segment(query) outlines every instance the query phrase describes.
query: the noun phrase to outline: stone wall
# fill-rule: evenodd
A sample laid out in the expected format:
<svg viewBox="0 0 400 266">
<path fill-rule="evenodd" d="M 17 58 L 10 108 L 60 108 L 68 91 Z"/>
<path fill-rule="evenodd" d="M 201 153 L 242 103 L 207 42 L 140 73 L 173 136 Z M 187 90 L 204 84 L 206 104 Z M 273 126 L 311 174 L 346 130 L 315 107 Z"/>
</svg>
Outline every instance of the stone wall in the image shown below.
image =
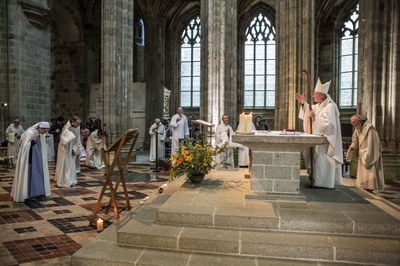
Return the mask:
<svg viewBox="0 0 400 266">
<path fill-rule="evenodd" d="M 17 117 L 21 119 L 23 127 L 26 128 L 39 121 L 48 120 L 50 117 L 50 27 L 44 23 L 42 28 L 30 20 L 29 13 L 29 7 L 25 7 L 24 13 L 20 4 L 15 1 L 8 1 L 9 21 L 8 20 L 9 38 L 9 86 L 7 92 L 10 95 L 9 100 L 9 111 L 8 122 Z M 35 12 L 37 7 L 44 12 L 43 22 L 46 22 L 46 10 L 48 10 L 47 1 L 23 1 L 30 4 Z"/>
<path fill-rule="evenodd" d="M 7 64 L 8 66 L 7 57 L 8 48 L 7 45 L 7 12 L 6 1 L 0 1 L 0 89 L 0 104 L 5 103 L 3 102 L 8 102 L 8 89 Z M 4 112 L 7 112 L 8 109 L 0 106 L 0 138 L 1 141 L 4 140 L 4 129 L 8 123 L 4 123 Z"/>
<path fill-rule="evenodd" d="M 73 114 L 76 113 L 82 116 L 83 110 L 83 99 L 81 93 L 82 88 L 79 85 L 79 79 L 73 65 L 71 56 L 77 56 L 75 53 L 71 54 L 67 47 L 60 45 L 53 45 L 52 50 L 52 77 L 51 75 L 52 82 L 51 86 L 53 91 L 52 108 L 51 113 L 54 118 L 62 114 L 66 120 Z"/>
</svg>

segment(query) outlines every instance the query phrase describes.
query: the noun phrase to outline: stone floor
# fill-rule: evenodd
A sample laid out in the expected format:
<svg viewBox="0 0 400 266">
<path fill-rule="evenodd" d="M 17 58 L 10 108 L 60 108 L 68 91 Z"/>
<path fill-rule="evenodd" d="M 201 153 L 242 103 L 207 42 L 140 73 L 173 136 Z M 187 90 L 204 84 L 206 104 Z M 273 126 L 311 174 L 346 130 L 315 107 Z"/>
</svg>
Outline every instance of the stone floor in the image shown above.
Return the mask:
<svg viewBox="0 0 400 266">
<path fill-rule="evenodd" d="M 82 172 L 78 179 L 78 184 L 71 188 L 57 188 L 54 180 L 55 164 L 50 162 L 49 166 L 51 182 L 51 196 L 42 200 L 28 201 L 24 203 L 13 203 L 10 193 L 15 169 L 0 167 L 0 265 L 36 265 L 53 264 L 70 265 L 70 256 L 98 235 L 95 225 L 89 225 L 89 220 L 101 190 L 104 171 L 100 170 L 93 170 L 83 167 Z M 131 207 L 135 208 L 142 204 L 144 199 L 149 196 L 150 198 L 158 194 L 158 188 L 168 180 L 167 172 L 154 173 L 150 168 L 153 164 L 145 164 L 146 156 L 141 156 L 138 161 L 144 162 L 140 165 L 131 165 L 126 168 L 126 181 Z M 116 220 L 112 211 L 107 214 L 103 212 L 98 215 L 104 219 L 105 229 Z M 123 205 L 124 198 L 121 189 L 117 194 L 119 205 Z M 104 205 L 108 202 L 109 198 L 107 193 L 103 200 Z M 121 212 L 122 218 L 127 212 Z"/>
<path fill-rule="evenodd" d="M 55 265 L 69 265 L 71 255 L 93 239 L 97 237 L 98 233 L 94 225 L 89 225 L 89 220 L 101 189 L 104 172 L 100 170 L 93 170 L 86 168 L 82 168 L 82 173 L 78 178 L 78 184 L 72 188 L 57 188 L 54 179 L 55 164 L 49 163 L 52 196 L 40 201 L 30 201 L 23 203 L 14 203 L 10 195 L 13 177 L 14 169 L 0 167 L 0 265 Z M 154 165 L 148 163 L 148 158 L 146 154 L 142 154 L 137 158 L 138 164 L 128 166 L 126 172 L 126 178 L 130 201 L 132 208 L 140 207 L 146 197 L 155 198 L 158 194 L 158 188 L 167 181 L 167 172 L 155 173 L 149 168 Z M 395 183 L 389 183 L 384 192 L 375 193 L 388 199 L 395 205 L 400 208 L 400 185 Z M 113 212 L 99 214 L 105 221 L 105 228 L 114 223 L 115 219 Z M 344 178 L 345 183 L 351 185 L 354 180 L 350 178 Z M 120 191 L 117 198 L 122 205 L 123 195 Z M 108 202 L 107 192 L 102 203 Z M 122 217 L 128 213 L 122 212 Z"/>
</svg>

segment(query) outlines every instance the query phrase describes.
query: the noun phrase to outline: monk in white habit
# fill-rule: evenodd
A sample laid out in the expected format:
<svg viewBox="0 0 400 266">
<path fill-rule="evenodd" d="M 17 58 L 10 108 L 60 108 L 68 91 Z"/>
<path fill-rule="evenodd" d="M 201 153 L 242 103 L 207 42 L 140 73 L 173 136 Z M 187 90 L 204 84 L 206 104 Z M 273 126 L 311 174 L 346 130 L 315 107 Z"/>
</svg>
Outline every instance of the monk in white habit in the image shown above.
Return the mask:
<svg viewBox="0 0 400 266">
<path fill-rule="evenodd" d="M 11 125 L 6 129 L 6 138 L 8 142 L 7 155 L 8 156 L 13 156 L 16 158 L 18 154 L 21 135 L 23 134 L 24 130 L 20 123 L 19 119 L 15 119 Z"/>
<path fill-rule="evenodd" d="M 50 185 L 47 156 L 47 149 L 45 137 L 50 127 L 49 122 L 40 122 L 31 127 L 22 134 L 21 139 L 20 146 L 11 193 L 12 198 L 16 202 L 24 202 L 25 200 L 39 197 L 50 196 L 51 192 L 50 189 Z"/>
<path fill-rule="evenodd" d="M 234 167 L 233 148 L 238 148 L 238 165 L 244 167 L 249 165 L 249 148 L 239 143 L 232 142 L 232 135 L 236 135 L 232 128 L 229 124 L 229 119 L 228 115 L 224 114 L 221 119 L 221 123 L 217 126 L 215 134 L 215 144 L 217 148 L 222 149 L 222 151 L 216 155 L 215 162 L 216 165 L 220 165 Z"/>
<path fill-rule="evenodd" d="M 183 114 L 183 110 L 182 106 L 177 108 L 177 113 L 172 117 L 169 125 L 172 133 L 171 134 L 171 156 L 179 147 L 180 143 L 182 143 L 185 139 L 189 137 L 189 130 L 187 117 Z"/>
<path fill-rule="evenodd" d="M 101 129 L 95 129 L 89 136 L 86 145 L 86 159 L 85 164 L 90 168 L 95 169 L 99 169 L 103 168 L 103 166 L 101 154 L 101 150 L 102 148 L 106 149 L 106 132 Z"/>
<path fill-rule="evenodd" d="M 60 143 L 59 141 L 56 169 L 55 175 L 58 187 L 69 187 L 73 186 L 77 184 L 77 173 L 81 173 L 80 172 L 79 156 L 80 152 L 84 150 L 81 140 L 80 127 L 81 120 L 79 116 L 74 115 L 64 126 L 60 136 Z"/>
<path fill-rule="evenodd" d="M 151 137 L 150 153 L 149 160 L 153 162 L 156 161 L 157 157 L 156 156 L 158 155 L 158 158 L 163 157 L 164 157 L 164 153 L 165 149 L 164 143 L 166 135 L 166 131 L 164 126 L 158 118 L 154 120 L 154 124 L 150 127 L 149 132 L 149 133 Z M 156 152 L 156 146 L 158 149 L 158 153 L 157 155 Z"/>
<path fill-rule="evenodd" d="M 382 159 L 382 148 L 379 136 L 377 131 L 374 127 L 371 122 L 366 119 L 362 119 L 362 117 L 358 115 L 353 115 L 350 120 L 355 129 L 352 136 L 352 143 L 348 150 L 346 157 L 347 162 L 358 157 L 357 175 L 356 184 L 357 186 L 367 190 L 383 190 L 385 185 L 384 180 L 384 175 Z"/>
<path fill-rule="evenodd" d="M 314 170 L 313 172 L 314 182 L 313 186 L 317 187 L 332 188 L 341 184 L 342 173 L 341 166 L 343 163 L 343 155 L 341 131 L 339 116 L 340 116 L 339 111 L 337 106 L 328 93 L 330 82 L 322 84 L 319 78 L 313 95 L 314 101 L 318 104 L 312 105 L 312 110 L 309 110 L 309 105 L 305 101 L 304 94 L 296 93 L 296 98 L 301 104 L 299 118 L 303 120 L 303 127 L 306 132 L 325 136 L 329 143 L 324 145 L 319 145 L 314 148 L 314 154 L 313 158 Z M 306 165 L 310 166 L 310 157 L 305 155 Z M 312 132 L 309 132 L 310 126 L 310 116 L 312 119 Z"/>
</svg>

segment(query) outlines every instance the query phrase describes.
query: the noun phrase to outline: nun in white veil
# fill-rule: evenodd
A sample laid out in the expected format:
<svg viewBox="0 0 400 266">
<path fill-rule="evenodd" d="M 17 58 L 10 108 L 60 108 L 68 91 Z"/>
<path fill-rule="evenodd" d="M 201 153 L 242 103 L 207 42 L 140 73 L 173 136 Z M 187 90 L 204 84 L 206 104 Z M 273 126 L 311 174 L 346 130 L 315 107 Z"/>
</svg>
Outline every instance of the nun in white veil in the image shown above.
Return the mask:
<svg viewBox="0 0 400 266">
<path fill-rule="evenodd" d="M 51 192 L 47 159 L 47 149 L 45 137 L 50 127 L 49 122 L 40 122 L 27 129 L 21 136 L 20 145 L 13 183 L 12 187 L 11 194 L 15 202 L 23 202 L 27 199 L 46 196 L 50 196 Z"/>
</svg>

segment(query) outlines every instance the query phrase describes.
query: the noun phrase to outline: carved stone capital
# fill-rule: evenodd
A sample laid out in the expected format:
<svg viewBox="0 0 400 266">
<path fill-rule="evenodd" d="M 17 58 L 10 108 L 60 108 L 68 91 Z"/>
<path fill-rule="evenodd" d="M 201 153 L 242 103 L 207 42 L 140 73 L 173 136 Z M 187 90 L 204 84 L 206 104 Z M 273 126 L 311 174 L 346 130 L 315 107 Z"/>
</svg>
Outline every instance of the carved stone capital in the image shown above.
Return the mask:
<svg viewBox="0 0 400 266">
<path fill-rule="evenodd" d="M 27 18 L 30 23 L 37 28 L 41 30 L 45 28 L 46 28 L 50 21 L 50 9 L 47 8 L 43 6 L 36 5 L 31 3 L 27 3 L 23 1 L 18 1 L 18 3 L 21 7 L 23 12 Z"/>
</svg>

